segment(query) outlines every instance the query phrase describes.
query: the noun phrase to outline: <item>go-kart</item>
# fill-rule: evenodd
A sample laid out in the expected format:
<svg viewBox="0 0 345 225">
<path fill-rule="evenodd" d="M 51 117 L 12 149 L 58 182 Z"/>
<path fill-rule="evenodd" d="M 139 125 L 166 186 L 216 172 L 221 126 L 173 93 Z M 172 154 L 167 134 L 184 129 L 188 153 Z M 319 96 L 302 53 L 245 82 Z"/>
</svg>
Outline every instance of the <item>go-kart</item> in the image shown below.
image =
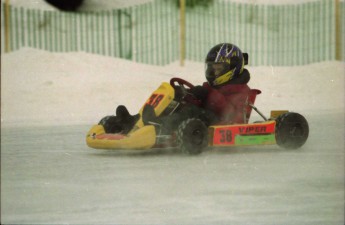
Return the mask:
<svg viewBox="0 0 345 225">
<path fill-rule="evenodd" d="M 137 114 L 133 116 L 128 114 L 129 122 L 130 126 L 125 129 L 112 129 L 113 123 L 117 120 L 119 116 L 106 116 L 96 125 L 91 128 L 86 137 L 86 142 L 89 147 L 97 149 L 110 149 L 114 150 L 119 149 L 146 149 L 168 147 L 178 147 L 182 152 L 190 154 L 199 154 L 207 147 L 224 147 L 258 145 L 269 145 L 276 144 L 281 147 L 288 149 L 296 149 L 304 145 L 308 137 L 309 131 L 308 121 L 300 114 L 283 110 L 272 110 L 269 118 L 265 117 L 254 105 L 255 100 L 257 96 L 262 91 L 255 89 L 251 89 L 246 99 L 243 110 L 243 124 L 231 124 L 221 125 L 213 124 L 207 127 L 203 121 L 198 118 L 189 118 L 178 124 L 178 128 L 170 133 L 160 133 L 159 128 L 160 124 L 151 123 L 145 120 L 144 108 L 148 105 L 153 109 L 156 116 L 161 117 L 168 116 L 178 112 L 185 106 L 189 104 L 200 106 L 201 102 L 190 91 L 194 86 L 190 83 L 180 78 L 172 78 L 169 83 L 163 82 L 151 95 Z M 249 123 L 250 115 L 254 109 L 264 120 L 251 123 Z"/>
</svg>

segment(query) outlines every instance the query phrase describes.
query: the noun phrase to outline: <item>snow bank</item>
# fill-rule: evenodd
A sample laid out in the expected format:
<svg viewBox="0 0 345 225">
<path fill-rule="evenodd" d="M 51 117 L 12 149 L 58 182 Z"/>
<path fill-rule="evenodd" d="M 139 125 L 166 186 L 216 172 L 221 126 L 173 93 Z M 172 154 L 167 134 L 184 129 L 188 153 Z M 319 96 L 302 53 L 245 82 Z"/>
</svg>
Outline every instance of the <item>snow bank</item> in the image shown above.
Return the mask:
<svg viewBox="0 0 345 225">
<path fill-rule="evenodd" d="M 54 53 L 29 48 L 2 55 L 1 78 L 1 126 L 10 126 L 91 124 L 93 124 L 106 115 L 113 114 L 118 105 L 123 104 L 127 106 L 131 113 L 136 113 L 150 94 L 161 82 L 166 81 L 175 76 L 181 77 L 195 84 L 201 84 L 204 80 L 204 67 L 203 63 L 187 62 L 185 67 L 180 67 L 178 62 L 164 67 L 152 66 L 135 63 L 125 60 L 84 53 Z M 248 67 L 252 77 L 249 84 L 253 88 L 261 89 L 263 93 L 258 97 L 256 104 L 259 109 L 267 115 L 271 109 L 287 109 L 304 114 L 329 111 L 344 111 L 344 63 L 338 62 L 325 62 L 310 65 L 294 67 Z"/>
</svg>

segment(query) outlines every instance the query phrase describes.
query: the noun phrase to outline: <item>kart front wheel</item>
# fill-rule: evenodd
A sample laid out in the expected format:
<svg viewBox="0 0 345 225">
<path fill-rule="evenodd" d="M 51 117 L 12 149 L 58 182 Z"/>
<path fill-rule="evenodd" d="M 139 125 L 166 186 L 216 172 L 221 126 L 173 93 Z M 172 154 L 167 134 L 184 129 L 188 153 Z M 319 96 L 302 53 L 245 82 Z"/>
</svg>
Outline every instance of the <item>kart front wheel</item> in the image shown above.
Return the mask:
<svg viewBox="0 0 345 225">
<path fill-rule="evenodd" d="M 182 122 L 179 126 L 177 132 L 177 145 L 181 150 L 184 153 L 196 155 L 194 154 L 200 154 L 203 150 L 203 149 L 207 147 L 208 143 L 208 130 L 206 126 L 201 120 L 192 118 L 193 119 L 188 119 Z"/>
<path fill-rule="evenodd" d="M 307 120 L 300 114 L 296 113 L 288 112 L 290 113 L 285 113 L 279 116 L 276 120 L 276 132 L 275 130 L 276 143 L 281 147 L 288 149 L 295 149 L 299 148 L 304 145 L 308 137 L 309 133 L 309 128 Z"/>
</svg>

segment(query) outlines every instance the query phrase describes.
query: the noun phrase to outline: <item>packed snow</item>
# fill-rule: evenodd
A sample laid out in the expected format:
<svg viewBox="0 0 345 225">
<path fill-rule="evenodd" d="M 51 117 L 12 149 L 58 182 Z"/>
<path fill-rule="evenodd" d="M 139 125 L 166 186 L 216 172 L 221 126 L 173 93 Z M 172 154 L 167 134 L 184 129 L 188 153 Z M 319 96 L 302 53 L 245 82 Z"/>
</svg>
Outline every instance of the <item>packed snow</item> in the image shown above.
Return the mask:
<svg viewBox="0 0 345 225">
<path fill-rule="evenodd" d="M 197 156 L 186 156 L 173 149 L 160 149 L 140 151 L 111 151 L 89 149 L 85 143 L 85 136 L 89 128 L 105 115 L 114 114 L 115 108 L 121 104 L 126 105 L 131 113 L 136 113 L 150 94 L 161 83 L 173 77 L 180 77 L 194 84 L 201 84 L 204 80 L 204 63 L 186 62 L 185 67 L 180 67 L 178 62 L 162 67 L 139 64 L 124 60 L 84 53 L 53 53 L 27 48 L 15 52 L 3 54 L 1 58 L 1 223 L 12 224 L 185 224 L 321 224 L 344 225 L 344 79 L 345 69 L 343 62 L 322 62 L 303 66 L 289 67 L 275 67 L 271 66 L 247 67 L 251 74 L 250 87 L 262 90 L 255 104 L 266 116 L 273 109 L 286 109 L 303 114 L 309 122 L 310 134 L 308 141 L 301 149 L 291 151 L 272 146 L 210 149 Z M 261 118 L 253 114 L 251 121 Z"/>
<path fill-rule="evenodd" d="M 1 118 L 2 126 L 93 124 L 105 114 L 114 114 L 116 106 L 122 104 L 127 106 L 131 113 L 137 113 L 146 99 L 162 82 L 167 82 L 173 77 L 180 77 L 196 85 L 202 84 L 205 80 L 203 63 L 187 62 L 185 67 L 180 67 L 178 62 L 162 67 L 134 63 L 125 60 L 84 53 L 53 53 L 27 48 L 20 51 L 5 54 L 2 58 L 2 86 L 1 91 L 2 101 Z M 302 113 L 307 116 L 311 113 L 321 113 L 325 111 L 344 112 L 344 62 L 324 62 L 298 67 L 247 67 L 251 74 L 250 87 L 262 90 L 262 94 L 258 96 L 256 104 L 259 109 L 268 115 L 271 109 L 286 109 Z"/>
</svg>

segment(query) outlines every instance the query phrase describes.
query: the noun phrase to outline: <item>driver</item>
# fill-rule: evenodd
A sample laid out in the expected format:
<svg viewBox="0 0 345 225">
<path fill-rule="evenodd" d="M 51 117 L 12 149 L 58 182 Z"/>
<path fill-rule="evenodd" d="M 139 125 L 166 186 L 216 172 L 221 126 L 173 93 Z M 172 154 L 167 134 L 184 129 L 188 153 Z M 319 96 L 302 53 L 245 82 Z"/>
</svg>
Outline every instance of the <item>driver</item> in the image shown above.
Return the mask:
<svg viewBox="0 0 345 225">
<path fill-rule="evenodd" d="M 250 79 L 250 74 L 244 67 L 247 60 L 242 52 L 236 45 L 228 43 L 222 43 L 211 48 L 206 57 L 205 62 L 206 71 L 205 74 L 207 82 L 204 82 L 203 85 L 195 86 L 190 91 L 197 99 L 201 100 L 201 105 L 197 106 L 192 104 L 185 107 L 180 111 L 169 116 L 161 117 L 156 117 L 153 107 L 147 104 L 143 110 L 143 120 L 145 124 L 160 124 L 158 129 L 163 129 L 163 133 L 175 130 L 180 123 L 182 121 L 192 117 L 196 117 L 202 120 L 206 126 L 217 124 L 227 124 L 244 123 L 243 111 L 245 102 L 250 90 L 247 84 Z M 124 106 L 119 106 L 116 113 L 118 115 L 107 118 L 107 120 L 112 119 L 116 120 L 115 125 L 108 131 L 124 131 L 126 127 L 130 130 L 135 122 L 139 119 L 138 115 L 131 116 L 128 111 Z"/>
<path fill-rule="evenodd" d="M 245 68 L 247 54 L 243 54 L 237 46 L 229 43 L 222 43 L 211 48 L 206 57 L 205 62 L 206 71 L 205 74 L 207 82 L 204 82 L 203 85 L 195 86 L 189 91 L 198 99 L 202 102 L 201 106 L 189 105 L 185 107 L 180 111 L 169 116 L 159 118 L 155 117 L 153 108 L 149 106 L 145 106 L 143 113 L 144 121 L 153 122 L 160 124 L 168 131 L 174 130 L 181 121 L 192 117 L 196 117 L 202 120 L 206 126 L 213 125 L 244 123 L 244 117 L 243 112 L 250 89 L 247 84 L 250 79 L 250 74 Z"/>
<path fill-rule="evenodd" d="M 244 68 L 247 54 L 243 54 L 239 48 L 236 45 L 228 43 L 222 43 L 211 48 L 206 57 L 205 62 L 206 71 L 205 74 L 207 82 L 206 82 L 201 86 L 194 87 L 192 91 L 195 96 L 204 102 L 203 107 L 207 110 L 212 111 L 216 116 L 218 120 L 217 124 L 244 123 L 243 111 L 245 102 L 250 90 L 247 84 L 250 79 L 250 75 L 247 69 Z"/>
</svg>

